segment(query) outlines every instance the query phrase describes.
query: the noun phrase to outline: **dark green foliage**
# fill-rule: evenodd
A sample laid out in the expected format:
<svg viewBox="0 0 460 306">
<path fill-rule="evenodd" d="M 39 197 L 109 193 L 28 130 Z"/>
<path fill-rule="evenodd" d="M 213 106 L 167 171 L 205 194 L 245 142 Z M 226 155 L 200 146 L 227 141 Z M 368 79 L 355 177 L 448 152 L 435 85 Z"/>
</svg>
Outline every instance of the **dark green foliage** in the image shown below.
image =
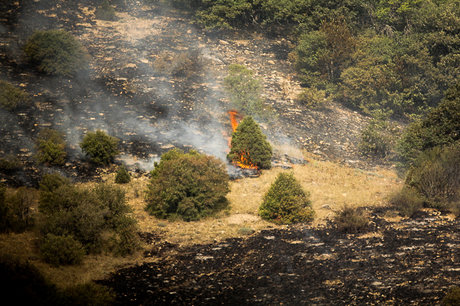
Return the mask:
<svg viewBox="0 0 460 306">
<path fill-rule="evenodd" d="M 35 201 L 35 191 L 25 187 L 21 187 L 14 191 L 6 192 L 5 188 L 0 187 L 0 232 L 6 232 L 10 231 L 17 232 L 21 232 L 31 227 L 34 221 L 31 207 L 32 207 Z"/>
<path fill-rule="evenodd" d="M 0 80 L 0 108 L 6 109 L 8 111 L 13 111 L 24 107 L 28 105 L 30 101 L 28 94 L 23 90 L 5 81 Z"/>
<path fill-rule="evenodd" d="M 13 155 L 8 155 L 0 159 L 0 172 L 6 173 L 10 173 L 20 169 L 23 165 L 20 159 Z"/>
<path fill-rule="evenodd" d="M 98 19 L 110 21 L 116 20 L 116 17 L 114 8 L 110 5 L 108 0 L 104 0 L 96 9 L 95 14 L 96 18 Z"/>
<path fill-rule="evenodd" d="M 51 264 L 56 266 L 63 265 L 75 265 L 81 263 L 85 254 L 85 250 L 80 242 L 74 239 L 71 235 L 67 236 L 58 236 L 51 234 L 47 234 L 44 239 L 40 246 L 40 250 L 41 254 L 45 261 Z"/>
<path fill-rule="evenodd" d="M 87 67 L 87 54 L 80 42 L 69 33 L 63 30 L 48 30 L 46 31 L 36 31 L 27 41 L 24 47 L 25 52 L 29 61 L 42 73 L 53 75 L 72 76 L 81 70 Z"/>
<path fill-rule="evenodd" d="M 269 119 L 272 111 L 267 107 L 265 106 L 261 96 L 262 90 L 262 86 L 260 80 L 254 77 L 254 72 L 246 68 L 244 65 L 232 64 L 228 68 L 228 74 L 224 80 L 225 88 L 229 94 L 230 100 L 235 108 L 243 112 L 244 114 L 263 119 Z"/>
<path fill-rule="evenodd" d="M 119 140 L 116 138 L 108 135 L 104 132 L 100 130 L 95 131 L 97 132 L 88 132 L 85 136 L 80 144 L 80 146 L 85 153 L 89 156 L 91 161 L 96 164 L 101 165 L 108 165 L 113 162 L 115 156 L 119 153 L 118 148 L 118 144 Z"/>
<path fill-rule="evenodd" d="M 65 150 L 65 142 L 61 133 L 55 130 L 49 129 L 43 129 L 39 134 L 36 141 L 37 157 L 36 155 L 37 160 L 41 163 L 52 165 L 64 165 L 67 154 Z"/>
<path fill-rule="evenodd" d="M 118 168 L 115 179 L 115 183 L 120 184 L 125 184 L 130 182 L 131 181 L 131 177 L 129 173 L 124 165 L 122 165 Z"/>
<path fill-rule="evenodd" d="M 416 121 L 409 125 L 398 146 L 399 155 L 402 161 L 403 167 L 407 168 L 411 166 L 421 152 L 434 147 L 447 145 L 460 140 L 460 82 L 447 91 L 445 97 L 442 102 L 422 119 Z"/>
<path fill-rule="evenodd" d="M 393 143 L 392 139 L 392 135 L 389 127 L 389 123 L 384 120 L 374 119 L 361 131 L 361 139 L 358 148 L 361 154 L 367 157 L 372 158 L 384 158 L 390 153 Z"/>
<path fill-rule="evenodd" d="M 344 206 L 343 208 L 336 212 L 336 214 L 334 217 L 334 221 L 338 229 L 343 232 L 352 233 L 358 232 L 364 230 L 367 226 L 369 222 L 367 217 L 363 215 L 363 214 L 359 209 L 348 206 Z"/>
<path fill-rule="evenodd" d="M 83 246 L 87 252 L 93 252 L 100 251 L 103 247 L 107 247 L 118 254 L 124 255 L 133 253 L 139 247 L 139 239 L 137 233 L 136 221 L 128 215 L 132 211 L 126 203 L 125 194 L 119 187 L 106 184 L 99 184 L 93 189 L 78 188 L 70 185 L 60 177 L 55 175 L 48 175 L 41 181 L 41 194 L 39 208 L 41 215 L 39 226 L 40 231 L 44 237 L 50 234 L 57 236 L 71 236 Z"/>
<path fill-rule="evenodd" d="M 452 287 L 446 295 L 441 302 L 441 305 L 444 306 L 456 306 L 460 305 L 460 287 Z"/>
<path fill-rule="evenodd" d="M 262 203 L 259 208 L 259 214 L 263 219 L 280 224 L 288 224 L 302 222 L 308 222 L 312 220 L 314 216 L 314 212 L 309 199 L 309 194 L 304 192 L 301 186 L 292 173 L 280 173 L 277 177 L 275 181 L 271 186 L 269 190 L 265 195 Z"/>
<path fill-rule="evenodd" d="M 412 188 L 407 187 L 403 187 L 403 189 L 391 197 L 390 202 L 402 215 L 410 217 L 412 216 L 424 206 L 424 200 L 422 196 L 418 192 Z"/>
<path fill-rule="evenodd" d="M 162 155 L 160 162 L 151 173 L 152 177 L 148 186 L 146 198 L 147 203 L 146 210 L 151 214 L 161 218 L 165 218 L 179 216 L 187 221 L 197 220 L 224 208 L 229 204 L 225 197 L 229 190 L 228 181 L 228 177 L 225 166 L 221 161 L 213 157 L 198 153 L 195 150 L 188 153 L 184 153 L 180 150 L 174 149 Z"/>
<path fill-rule="evenodd" d="M 408 172 L 405 184 L 418 192 L 425 200 L 425 204 L 429 207 L 441 208 L 444 209 L 449 207 L 449 203 L 453 203 L 460 200 L 460 142 L 458 141 L 450 146 L 442 147 L 438 147 L 428 150 L 421 154 L 412 167 Z"/>
<path fill-rule="evenodd" d="M 95 251 L 99 250 L 102 244 L 102 233 L 105 228 L 105 219 L 108 209 L 102 205 L 95 194 L 87 190 L 69 185 L 62 185 L 56 189 L 46 198 L 41 198 L 39 209 L 40 209 L 41 215 L 39 226 L 40 231 L 43 235 L 52 234 L 58 236 L 72 235 L 77 240 L 84 245 L 87 251 Z"/>
<path fill-rule="evenodd" d="M 246 116 L 240 123 L 232 136 L 231 145 L 231 149 L 228 155 L 228 160 L 235 162 L 242 162 L 241 158 L 243 155 L 246 160 L 243 164 L 250 165 L 254 165 L 261 169 L 270 169 L 271 167 L 272 150 L 271 146 L 266 139 L 266 137 L 262 132 L 257 124 L 252 117 Z"/>
</svg>

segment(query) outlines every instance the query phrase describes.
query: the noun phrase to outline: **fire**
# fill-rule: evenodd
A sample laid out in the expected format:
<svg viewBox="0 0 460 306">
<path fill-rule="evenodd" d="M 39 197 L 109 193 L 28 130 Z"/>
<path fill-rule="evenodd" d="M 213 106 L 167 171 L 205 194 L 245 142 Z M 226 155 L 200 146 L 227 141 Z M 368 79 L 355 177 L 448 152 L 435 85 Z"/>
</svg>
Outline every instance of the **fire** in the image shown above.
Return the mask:
<svg viewBox="0 0 460 306">
<path fill-rule="evenodd" d="M 258 167 L 251 162 L 250 159 L 249 152 L 244 151 L 239 153 L 239 161 L 233 161 L 233 164 L 241 168 L 246 169 L 258 169 Z M 233 132 L 235 132 L 242 117 L 236 110 L 230 110 L 228 112 L 230 119 Z M 231 145 L 231 138 L 230 136 L 228 143 L 229 143 L 229 148 Z"/>
</svg>

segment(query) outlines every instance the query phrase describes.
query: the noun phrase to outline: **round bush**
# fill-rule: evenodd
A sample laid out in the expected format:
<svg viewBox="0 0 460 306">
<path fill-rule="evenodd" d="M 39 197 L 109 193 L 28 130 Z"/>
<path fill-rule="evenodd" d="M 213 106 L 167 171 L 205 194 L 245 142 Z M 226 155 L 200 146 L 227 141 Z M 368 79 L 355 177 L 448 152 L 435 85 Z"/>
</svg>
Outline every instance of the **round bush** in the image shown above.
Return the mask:
<svg viewBox="0 0 460 306">
<path fill-rule="evenodd" d="M 130 174 L 129 173 L 124 165 L 123 165 L 118 168 L 115 179 L 115 183 L 120 184 L 125 184 L 130 182 L 131 180 Z"/>
<path fill-rule="evenodd" d="M 338 211 L 334 217 L 334 221 L 337 227 L 337 229 L 343 232 L 352 233 L 358 232 L 366 228 L 368 224 L 368 218 L 361 213 L 358 209 L 349 206 L 345 206 Z"/>
<path fill-rule="evenodd" d="M 266 139 L 266 137 L 262 132 L 257 124 L 252 117 L 246 116 L 237 127 L 236 131 L 232 134 L 231 149 L 227 157 L 231 161 L 236 162 L 240 162 L 243 154 L 246 161 L 244 163 L 248 165 L 254 165 L 261 169 L 267 169 L 271 168 L 272 148 L 270 144 Z"/>
<path fill-rule="evenodd" d="M 36 156 L 37 160 L 41 163 L 52 165 L 63 165 L 65 162 L 67 154 L 65 150 L 66 145 L 64 140 L 62 134 L 55 130 L 49 129 L 43 129 L 39 134 L 37 140 L 36 147 L 38 152 Z"/>
<path fill-rule="evenodd" d="M 75 74 L 79 71 L 87 67 L 88 57 L 87 53 L 81 44 L 68 32 L 61 30 L 48 30 L 46 31 L 37 31 L 28 39 L 24 47 L 24 51 L 30 63 L 36 67 L 38 71 L 46 74 L 53 75 L 71 76 Z"/>
<path fill-rule="evenodd" d="M 263 219 L 280 224 L 286 224 L 302 222 L 307 222 L 313 220 L 314 214 L 308 194 L 304 192 L 301 186 L 292 173 L 280 173 L 265 195 L 262 203 L 259 208 L 259 214 Z"/>
<path fill-rule="evenodd" d="M 43 257 L 45 261 L 51 264 L 56 266 L 63 265 L 72 265 L 81 263 L 84 255 L 85 255 L 85 251 L 81 243 L 73 238 L 72 236 L 58 236 L 51 234 L 47 234 L 40 246 L 40 250 Z"/>
<path fill-rule="evenodd" d="M 175 216 L 179 216 L 188 221 L 197 220 L 224 208 L 229 204 L 225 196 L 229 192 L 228 179 L 225 165 L 219 160 L 213 157 L 202 154 L 192 151 L 186 154 L 179 150 L 173 149 L 162 156 L 160 162 L 151 173 L 152 177 L 149 184 L 146 197 L 147 203 L 146 210 L 151 214 L 161 218 L 166 218 Z"/>
<path fill-rule="evenodd" d="M 85 136 L 80 144 L 80 146 L 85 153 L 89 156 L 91 161 L 96 164 L 101 165 L 107 165 L 113 162 L 115 156 L 119 153 L 118 148 L 118 143 L 120 141 L 116 138 L 108 135 L 104 132 L 100 130 L 95 131 L 97 132 L 88 132 Z"/>
<path fill-rule="evenodd" d="M 28 94 L 23 90 L 5 81 L 0 81 L 0 107 L 9 111 L 13 111 L 19 108 L 26 106 L 30 101 Z"/>
</svg>

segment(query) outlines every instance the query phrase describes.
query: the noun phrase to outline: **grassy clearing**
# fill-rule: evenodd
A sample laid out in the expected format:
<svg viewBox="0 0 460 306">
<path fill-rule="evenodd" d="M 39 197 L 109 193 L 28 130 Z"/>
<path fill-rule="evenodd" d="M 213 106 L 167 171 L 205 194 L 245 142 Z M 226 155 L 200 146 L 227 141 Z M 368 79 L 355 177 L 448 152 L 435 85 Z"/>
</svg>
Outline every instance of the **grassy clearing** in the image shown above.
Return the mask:
<svg viewBox="0 0 460 306">
<path fill-rule="evenodd" d="M 305 190 L 309 192 L 316 217 L 312 224 L 314 226 L 324 225 L 327 219 L 332 217 L 334 213 L 346 204 L 353 207 L 386 205 L 391 194 L 402 187 L 402 183 L 393 170 L 379 169 L 368 172 L 326 161 L 322 161 L 307 156 L 308 163 L 304 165 L 294 165 L 293 170 L 283 170 L 279 168 L 264 171 L 260 177 L 237 180 L 230 183 L 231 192 L 227 196 L 230 202 L 230 208 L 214 217 L 195 222 L 161 220 L 151 216 L 144 210 L 145 204 L 144 195 L 149 179 L 145 176 L 134 178 L 128 184 L 118 185 L 125 190 L 128 203 L 133 209 L 133 213 L 142 232 L 154 232 L 166 241 L 183 246 L 194 244 L 211 243 L 233 237 L 242 237 L 262 229 L 283 227 L 262 220 L 258 215 L 258 209 L 263 197 L 278 174 L 283 171 L 293 171 L 296 178 Z M 156 258 L 142 258 L 143 249 L 130 257 L 115 257 L 105 254 L 86 256 L 81 266 L 66 266 L 55 268 L 41 261 L 36 245 L 36 236 L 32 231 L 20 234 L 0 234 L 0 254 L 8 254 L 23 260 L 28 260 L 38 268 L 46 277 L 59 286 L 64 287 L 106 277 L 112 272 L 122 267 L 133 265 L 143 262 L 159 260 Z M 104 180 L 114 183 L 116 172 L 105 175 Z M 96 185 L 94 183 L 87 183 L 88 188 Z M 149 246 L 145 245 L 144 250 L 149 250 Z"/>
</svg>

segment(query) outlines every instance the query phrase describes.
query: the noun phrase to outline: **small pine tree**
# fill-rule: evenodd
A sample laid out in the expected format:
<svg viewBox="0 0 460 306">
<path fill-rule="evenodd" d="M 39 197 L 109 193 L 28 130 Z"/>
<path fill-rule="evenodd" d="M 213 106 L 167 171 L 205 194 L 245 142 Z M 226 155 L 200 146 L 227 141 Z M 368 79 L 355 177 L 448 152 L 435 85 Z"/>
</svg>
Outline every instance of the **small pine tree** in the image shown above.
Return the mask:
<svg viewBox="0 0 460 306">
<path fill-rule="evenodd" d="M 115 156 L 119 153 L 118 148 L 117 149 L 119 140 L 116 138 L 108 135 L 104 132 L 100 130 L 95 131 L 97 132 L 88 132 L 85 136 L 80 144 L 80 146 L 85 153 L 89 156 L 91 161 L 96 164 L 101 165 L 107 165 L 113 162 Z"/>
<path fill-rule="evenodd" d="M 115 179 L 115 183 L 120 184 L 125 184 L 130 182 L 131 178 L 129 173 L 124 165 L 122 165 L 118 168 L 117 173 Z"/>
<path fill-rule="evenodd" d="M 262 132 L 257 124 L 252 117 L 246 116 L 241 122 L 232 136 L 231 149 L 227 157 L 230 161 L 239 162 L 243 153 L 248 163 L 256 166 L 261 169 L 271 169 L 272 148 L 270 144 L 266 139 L 266 137 Z"/>
<path fill-rule="evenodd" d="M 266 220 L 281 224 L 286 224 L 312 221 L 314 214 L 309 198 L 309 194 L 304 192 L 301 186 L 292 173 L 280 173 L 277 177 L 275 181 L 271 186 L 269 190 L 265 195 L 262 203 L 259 208 L 259 215 Z"/>
</svg>

